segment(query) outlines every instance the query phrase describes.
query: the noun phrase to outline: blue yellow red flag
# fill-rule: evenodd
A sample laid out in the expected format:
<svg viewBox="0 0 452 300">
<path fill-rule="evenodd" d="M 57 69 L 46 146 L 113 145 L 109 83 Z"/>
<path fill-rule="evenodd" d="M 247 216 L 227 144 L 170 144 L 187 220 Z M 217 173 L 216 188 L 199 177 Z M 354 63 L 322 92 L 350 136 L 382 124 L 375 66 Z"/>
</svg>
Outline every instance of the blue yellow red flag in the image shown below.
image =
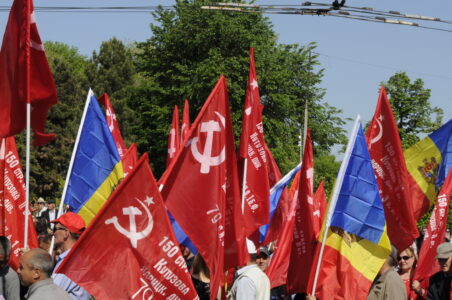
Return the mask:
<svg viewBox="0 0 452 300">
<path fill-rule="evenodd" d="M 69 205 L 69 210 L 77 213 L 82 216 L 87 224 L 90 222 L 106 201 L 124 175 L 122 164 L 115 142 L 106 122 L 106 120 L 97 100 L 92 91 L 90 89 L 87 99 L 78 135 L 74 149 L 63 195 L 63 199 L 65 204 Z"/>
<path fill-rule="evenodd" d="M 311 271 L 309 290 L 315 290 L 315 294 L 318 299 L 366 299 L 369 288 L 381 267 L 391 251 L 391 245 L 386 232 L 384 211 L 370 157 L 361 125 L 357 122 L 344 158 L 329 205 L 329 211 L 320 236 L 324 241 L 323 251 L 320 243 L 317 252 L 317 267 Z M 323 233 L 327 227 L 326 235 Z"/>
<path fill-rule="evenodd" d="M 416 218 L 419 219 L 429 208 L 436 200 L 437 194 L 440 188 L 444 182 L 452 165 L 452 119 L 425 138 L 404 151 L 407 168 L 413 180 L 411 190 L 415 191 L 420 190 L 418 193 L 414 193 L 413 198 L 413 208 Z"/>
</svg>

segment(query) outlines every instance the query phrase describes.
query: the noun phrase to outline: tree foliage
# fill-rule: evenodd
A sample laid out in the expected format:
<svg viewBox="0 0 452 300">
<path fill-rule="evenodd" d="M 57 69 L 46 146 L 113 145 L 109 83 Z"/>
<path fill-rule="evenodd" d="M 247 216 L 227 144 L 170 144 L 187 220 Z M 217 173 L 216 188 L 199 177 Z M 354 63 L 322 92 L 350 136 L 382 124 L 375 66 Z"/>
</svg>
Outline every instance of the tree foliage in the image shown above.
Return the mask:
<svg viewBox="0 0 452 300">
<path fill-rule="evenodd" d="M 343 121 L 336 115 L 341 111 L 320 102 L 324 92 L 318 86 L 322 77 L 322 70 L 316 70 L 318 65 L 317 56 L 312 54 L 313 44 L 302 47 L 295 45 L 280 45 L 268 19 L 259 14 L 243 14 L 234 12 L 201 10 L 204 1 L 194 0 L 190 1 L 177 1 L 173 11 L 159 9 L 153 14 L 157 24 L 151 24 L 152 37 L 137 46 L 137 68 L 144 78 L 142 84 L 134 89 L 130 105 L 143 113 L 140 119 L 133 126 L 133 130 L 139 138 L 139 150 L 150 152 L 157 175 L 164 171 L 167 134 L 171 118 L 172 107 L 176 104 L 181 105 L 186 98 L 190 99 L 192 121 L 200 109 L 220 75 L 224 74 L 228 81 L 229 95 L 236 138 L 238 143 L 249 65 L 249 47 L 255 48 L 255 59 L 262 105 L 264 105 L 263 120 L 266 139 L 282 171 L 286 172 L 299 162 L 298 136 L 303 122 L 304 102 L 308 101 L 309 111 L 309 122 L 316 145 L 316 151 L 320 153 L 328 153 L 334 144 L 344 142 Z"/>
<path fill-rule="evenodd" d="M 382 85 L 384 85 L 388 94 L 397 124 L 404 149 L 407 148 L 419 141 L 419 135 L 423 133 L 430 133 L 440 127 L 442 123 L 443 111 L 441 108 L 433 107 L 430 102 L 430 96 L 431 90 L 424 88 L 424 82 L 418 78 L 412 82 L 405 72 L 399 72 L 390 77 L 388 81 Z"/>
</svg>

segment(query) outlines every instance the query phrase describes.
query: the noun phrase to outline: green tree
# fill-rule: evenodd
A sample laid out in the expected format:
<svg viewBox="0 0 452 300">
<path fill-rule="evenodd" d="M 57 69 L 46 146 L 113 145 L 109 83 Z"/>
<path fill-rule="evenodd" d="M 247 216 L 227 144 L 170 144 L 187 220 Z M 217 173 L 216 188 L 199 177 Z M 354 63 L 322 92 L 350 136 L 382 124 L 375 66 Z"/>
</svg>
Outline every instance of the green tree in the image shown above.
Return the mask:
<svg viewBox="0 0 452 300">
<path fill-rule="evenodd" d="M 153 36 L 145 42 L 137 45 L 137 68 L 144 78 L 139 86 L 135 87 L 129 105 L 140 111 L 141 116 L 132 128 L 139 138 L 139 150 L 150 152 L 155 166 L 156 174 L 161 174 L 165 166 L 166 143 L 172 108 L 176 104 L 181 105 L 186 97 L 190 100 L 192 121 L 201 107 L 220 75 L 224 74 L 228 80 L 229 96 L 237 141 L 240 134 L 241 121 L 249 64 L 249 47 L 254 48 L 261 99 L 264 106 L 263 119 L 266 139 L 283 173 L 287 171 L 299 162 L 298 136 L 303 122 L 304 104 L 307 100 L 309 108 L 309 122 L 318 153 L 328 153 L 333 145 L 344 142 L 343 120 L 336 115 L 341 111 L 320 102 L 325 92 L 318 87 L 322 77 L 322 70 L 318 70 L 317 56 L 312 54 L 313 44 L 302 47 L 295 45 L 280 45 L 268 19 L 259 14 L 245 14 L 227 11 L 218 12 L 200 9 L 205 1 L 193 0 L 189 1 L 177 1 L 173 11 L 158 9 L 153 15 L 158 24 L 151 24 Z"/>
<path fill-rule="evenodd" d="M 412 82 L 405 72 L 399 72 L 389 78 L 387 82 L 383 84 L 387 91 L 397 124 L 402 142 L 405 149 L 419 141 L 419 135 L 423 133 L 430 133 L 441 126 L 443 114 L 443 109 L 432 106 L 430 102 L 430 94 L 431 90 L 424 88 L 424 83 L 421 78 L 416 79 Z"/>
</svg>

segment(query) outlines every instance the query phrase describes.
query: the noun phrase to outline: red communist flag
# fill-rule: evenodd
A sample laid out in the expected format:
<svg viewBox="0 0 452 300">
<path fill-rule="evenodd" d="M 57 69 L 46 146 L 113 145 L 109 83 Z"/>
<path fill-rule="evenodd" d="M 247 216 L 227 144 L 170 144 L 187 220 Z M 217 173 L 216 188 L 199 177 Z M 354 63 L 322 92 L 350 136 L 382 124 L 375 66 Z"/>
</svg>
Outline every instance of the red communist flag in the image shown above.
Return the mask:
<svg viewBox="0 0 452 300">
<path fill-rule="evenodd" d="M 234 138 L 225 78 L 221 76 L 192 126 L 186 144 L 177 154 L 175 160 L 165 172 L 160 181 L 163 186 L 162 195 L 170 212 L 205 260 L 210 272 L 211 299 L 215 298 L 224 271 L 231 267 L 243 265 L 247 260 L 247 254 L 241 214 L 239 186 L 237 171 L 237 165 L 234 146 Z"/>
<path fill-rule="evenodd" d="M 121 159 L 122 161 L 127 150 L 123 139 L 120 130 L 116 115 L 114 110 L 111 104 L 108 94 L 104 93 L 98 100 L 106 109 L 106 120 L 110 131 L 113 137 Z"/>
<path fill-rule="evenodd" d="M 168 140 L 167 161 L 167 166 L 170 166 L 169 165 L 174 158 L 176 153 L 179 149 L 179 140 L 180 142 L 179 133 L 179 117 L 178 108 L 176 104 L 173 111 L 173 112 L 171 128 L 170 129 Z"/>
<path fill-rule="evenodd" d="M 189 107 L 189 103 L 187 99 L 184 101 L 184 105 L 182 122 L 180 135 L 181 135 L 180 139 L 181 143 L 180 141 L 181 148 L 183 146 L 183 142 L 187 139 L 190 128 L 190 122 Z"/>
<path fill-rule="evenodd" d="M 136 144 L 132 143 L 125 153 L 124 157 L 122 159 L 123 166 L 124 172 L 124 177 L 125 177 L 132 171 L 136 164 L 138 159 L 137 148 Z"/>
<path fill-rule="evenodd" d="M 263 131 L 262 116 L 262 111 L 254 61 L 254 49 L 250 48 L 250 62 L 249 75 L 243 116 L 242 121 L 242 129 L 240 145 L 240 156 L 243 160 L 244 164 L 244 170 L 242 175 L 246 177 L 242 182 L 245 186 L 243 189 L 244 206 L 243 211 L 245 226 L 245 231 L 247 238 L 257 230 L 260 226 L 269 223 L 270 213 L 269 193 L 270 189 L 268 177 L 268 165 L 269 161 L 267 155 Z"/>
<path fill-rule="evenodd" d="M 440 270 L 440 268 L 436 258 L 436 251 L 439 244 L 443 243 L 444 239 L 445 239 L 450 199 L 452 195 L 452 172 L 449 172 L 445 182 L 438 195 L 436 203 L 431 215 L 425 236 L 419 253 L 419 257 L 413 278 L 419 281 L 428 281 L 429 277 Z"/>
<path fill-rule="evenodd" d="M 314 198 L 314 217 L 319 220 L 318 221 L 318 225 L 314 225 L 314 231 L 317 237 L 319 236 L 320 232 L 323 222 L 327 205 L 326 197 L 325 192 L 324 185 L 324 181 L 322 181 L 318 187 L 315 193 Z"/>
<path fill-rule="evenodd" d="M 287 282 L 287 290 L 292 293 L 297 293 L 306 292 L 310 269 L 312 263 L 315 250 L 316 238 L 316 234 L 315 229 L 318 224 L 318 220 L 314 215 L 314 191 L 313 187 L 314 181 L 314 165 L 312 145 L 310 133 L 308 129 L 305 145 L 302 167 L 300 171 L 298 202 L 295 216 L 294 225 L 292 246 Z M 301 270 L 299 267 L 302 263 L 304 267 Z"/>
<path fill-rule="evenodd" d="M 145 154 L 141 158 L 132 172 L 118 187 L 91 223 L 86 232 L 81 236 L 57 271 L 57 273 L 63 273 L 99 300 L 120 299 L 197 299 L 197 293 L 193 286 L 187 267 L 172 229 L 161 197 Z M 118 281 L 118 274 L 127 274 L 123 276 Z"/>
<path fill-rule="evenodd" d="M 13 269 L 17 269 L 19 265 L 20 249 L 25 247 L 24 238 L 25 221 L 24 217 L 26 201 L 25 192 L 25 183 L 14 136 L 1 139 L 0 156 L 0 208 L 1 220 L 0 234 L 7 237 L 11 242 L 12 248 L 12 252 L 10 260 L 10 264 Z M 29 248 L 34 248 L 38 247 L 38 241 L 31 214 L 28 219 L 28 239 L 27 244 Z"/>
<path fill-rule="evenodd" d="M 366 138 L 373 167 L 375 172 L 386 217 L 387 232 L 392 244 L 400 251 L 402 251 L 409 247 L 418 235 L 418 231 L 416 225 L 416 220 L 413 214 L 412 200 L 408 182 L 410 176 L 407 170 L 397 127 L 385 89 L 381 87 L 378 101 L 374 116 L 370 124 L 366 133 Z"/>
<path fill-rule="evenodd" d="M 57 104 L 57 96 L 54 82 L 37 28 L 34 13 L 32 0 L 15 0 L 12 6 L 5 32 L 0 53 L 0 120 L 0 137 L 12 136 L 21 132 L 26 126 L 26 104 L 31 103 L 31 127 L 35 133 L 34 145 L 40 146 L 54 139 L 56 135 L 50 134 L 43 134 L 48 111 L 52 105 Z"/>
</svg>

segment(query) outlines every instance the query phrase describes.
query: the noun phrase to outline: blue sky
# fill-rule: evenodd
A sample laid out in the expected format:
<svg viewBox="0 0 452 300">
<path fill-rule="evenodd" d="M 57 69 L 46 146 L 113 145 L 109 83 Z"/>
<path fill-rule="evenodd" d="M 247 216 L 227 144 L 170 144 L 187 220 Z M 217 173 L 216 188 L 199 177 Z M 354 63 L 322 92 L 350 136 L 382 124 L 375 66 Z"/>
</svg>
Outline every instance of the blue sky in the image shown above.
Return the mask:
<svg viewBox="0 0 452 300">
<path fill-rule="evenodd" d="M 452 119 L 452 95 L 450 91 L 452 86 L 452 32 L 442 32 L 406 26 L 383 24 L 350 20 L 341 18 L 317 16 L 285 15 L 267 15 L 271 20 L 278 35 L 280 43 L 293 43 L 304 45 L 310 42 L 317 42 L 316 52 L 320 54 L 321 67 L 325 69 L 325 75 L 321 87 L 326 89 L 325 101 L 343 110 L 343 116 L 354 118 L 359 113 L 365 122 L 372 117 L 377 99 L 379 83 L 388 79 L 397 71 L 404 71 L 412 78 L 423 78 L 426 87 L 432 90 L 431 103 L 444 109 L 444 121 Z M 92 51 L 98 50 L 101 42 L 114 36 L 126 42 L 143 41 L 150 37 L 149 23 L 154 21 L 149 13 L 67 13 L 37 12 L 36 16 L 39 31 L 43 40 L 59 41 L 78 48 L 82 54 L 91 55 Z M 452 19 L 452 1 L 448 0 L 425 1 L 415 0 L 371 0 L 367 1 L 347 0 L 346 5 L 358 7 L 369 7 L 385 11 L 394 10 L 406 13 L 438 17 L 445 20 Z M 80 0 L 34 0 L 35 6 L 129 6 L 172 5 L 173 1 L 162 0 L 154 1 L 132 0 L 123 1 L 101 0 L 96 1 Z M 258 0 L 257 4 L 296 4 L 304 1 L 283 0 Z M 8 13 L 0 10 L 0 33 L 4 31 Z M 10 5 L 12 0 L 2 1 L 2 5 Z M 345 129 L 350 130 L 353 122 L 349 122 Z M 329 5 L 332 1 L 320 1 Z"/>
</svg>

